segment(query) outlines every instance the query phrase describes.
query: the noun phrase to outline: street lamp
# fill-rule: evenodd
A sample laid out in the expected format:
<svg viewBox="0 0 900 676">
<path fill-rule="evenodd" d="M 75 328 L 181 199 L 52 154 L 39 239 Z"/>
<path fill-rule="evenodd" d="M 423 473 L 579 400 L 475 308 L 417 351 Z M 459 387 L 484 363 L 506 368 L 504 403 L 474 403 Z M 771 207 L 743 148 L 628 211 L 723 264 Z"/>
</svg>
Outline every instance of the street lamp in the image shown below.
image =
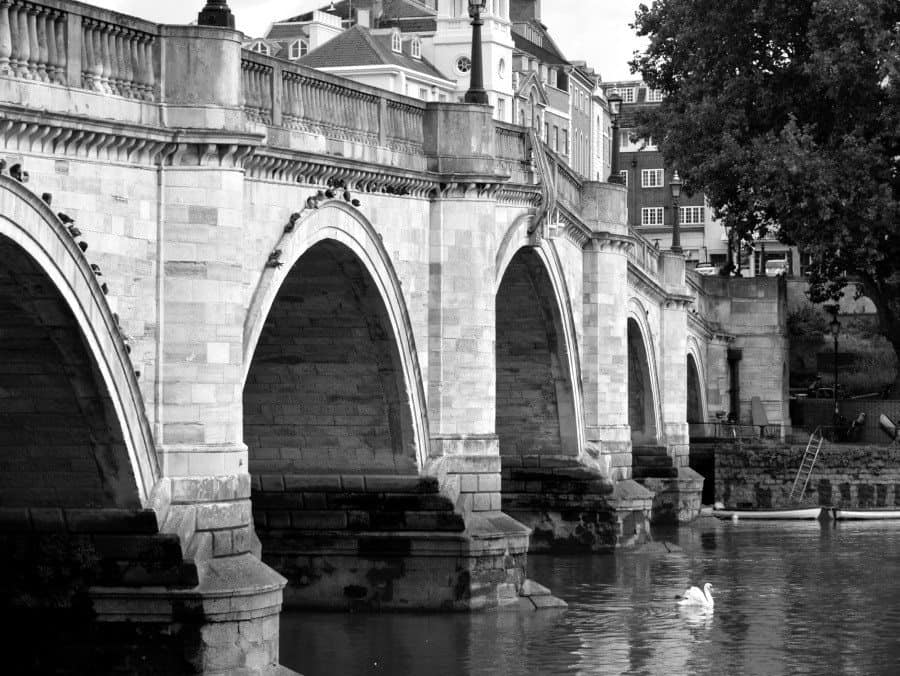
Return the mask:
<svg viewBox="0 0 900 676">
<path fill-rule="evenodd" d="M 678 202 L 681 195 L 682 182 L 676 169 L 670 183 L 670 187 L 673 204 L 674 220 L 671 251 L 678 253 L 682 253 L 682 248 L 680 242 L 680 236 L 679 209 Z"/>
<path fill-rule="evenodd" d="M 839 305 L 836 303 L 824 307 L 832 316 L 832 321 L 827 325 L 833 337 L 833 344 L 834 348 L 833 357 L 833 399 L 834 405 L 833 422 L 836 429 L 839 417 L 838 394 L 838 349 L 841 324 L 838 319 Z"/>
<path fill-rule="evenodd" d="M 227 0 L 208 0 L 205 6 L 198 16 L 197 25 L 221 27 L 235 29 L 235 19 L 227 4 Z"/>
<path fill-rule="evenodd" d="M 612 122 L 612 131 L 613 135 L 612 144 L 612 151 L 610 160 L 611 168 L 611 172 L 607 182 L 615 184 L 624 184 L 624 180 L 620 175 L 618 166 L 620 147 L 618 122 L 623 100 L 618 94 L 614 92 L 608 96 L 608 102 L 610 115 Z"/>
<path fill-rule="evenodd" d="M 472 45 L 470 79 L 470 86 L 464 97 L 465 103 L 484 104 L 489 104 L 488 95 L 484 89 L 481 27 L 483 23 L 481 16 L 486 4 L 486 0 L 468 0 L 469 14 L 472 19 Z"/>
</svg>

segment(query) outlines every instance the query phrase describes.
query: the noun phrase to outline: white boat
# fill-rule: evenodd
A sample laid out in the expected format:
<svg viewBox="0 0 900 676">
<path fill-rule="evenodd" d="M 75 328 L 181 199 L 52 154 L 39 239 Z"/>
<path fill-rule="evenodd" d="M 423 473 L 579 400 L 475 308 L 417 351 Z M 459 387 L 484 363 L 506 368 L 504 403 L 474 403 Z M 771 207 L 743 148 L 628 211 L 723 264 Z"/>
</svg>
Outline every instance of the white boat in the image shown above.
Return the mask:
<svg viewBox="0 0 900 676">
<path fill-rule="evenodd" d="M 812 507 L 808 508 L 780 508 L 732 510 L 725 509 L 713 510 L 713 515 L 721 519 L 744 520 L 814 520 L 819 518 L 823 513 L 829 517 L 828 510 L 820 507 Z"/>
<path fill-rule="evenodd" d="M 900 519 L 900 509 L 882 508 L 863 508 L 851 509 L 833 508 L 834 516 L 835 520 L 883 520 Z"/>
</svg>

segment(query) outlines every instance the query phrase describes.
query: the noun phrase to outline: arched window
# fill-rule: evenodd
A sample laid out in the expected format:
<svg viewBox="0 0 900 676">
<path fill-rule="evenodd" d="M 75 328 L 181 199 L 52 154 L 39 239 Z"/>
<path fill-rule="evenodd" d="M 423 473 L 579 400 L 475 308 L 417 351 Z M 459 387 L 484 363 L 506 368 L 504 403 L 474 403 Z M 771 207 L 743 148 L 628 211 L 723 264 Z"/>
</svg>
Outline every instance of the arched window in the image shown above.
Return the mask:
<svg viewBox="0 0 900 676">
<path fill-rule="evenodd" d="M 392 51 L 396 53 L 402 53 L 402 39 L 399 32 L 394 32 L 392 35 Z"/>
<path fill-rule="evenodd" d="M 307 54 L 309 50 L 307 41 L 300 39 L 298 39 L 290 44 L 289 51 L 289 59 L 294 60 L 298 59 Z"/>
<path fill-rule="evenodd" d="M 411 43 L 411 56 L 414 58 L 421 58 L 421 41 L 418 37 L 414 37 Z"/>
<path fill-rule="evenodd" d="M 506 66 L 505 59 L 501 58 L 498 63 L 498 75 L 499 79 L 504 79 L 505 77 Z"/>
</svg>

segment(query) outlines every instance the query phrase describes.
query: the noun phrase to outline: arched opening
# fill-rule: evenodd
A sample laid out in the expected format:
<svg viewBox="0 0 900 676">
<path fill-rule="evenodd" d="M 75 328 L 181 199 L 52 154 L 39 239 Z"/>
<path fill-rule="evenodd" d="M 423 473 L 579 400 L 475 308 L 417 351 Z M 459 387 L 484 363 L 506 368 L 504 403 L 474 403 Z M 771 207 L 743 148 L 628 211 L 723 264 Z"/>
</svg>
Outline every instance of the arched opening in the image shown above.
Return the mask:
<svg viewBox="0 0 900 676">
<path fill-rule="evenodd" d="M 658 436 L 656 424 L 655 406 L 649 360 L 641 330 L 635 319 L 629 318 L 627 327 L 628 343 L 628 416 L 633 445 L 656 444 Z"/>
<path fill-rule="evenodd" d="M 696 424 L 705 422 L 703 407 L 701 383 L 698 366 L 692 354 L 687 354 L 687 402 L 686 421 L 690 424 Z"/>
<path fill-rule="evenodd" d="M 24 249 L 7 237 L 0 235 L 0 450 L 0 508 L 98 509 L 112 507 L 137 509 L 141 507 L 134 474 L 119 418 L 78 322 L 54 283 Z M 62 511 L 53 511 L 60 523 L 48 525 L 48 530 L 65 530 Z"/>
<path fill-rule="evenodd" d="M 552 283 L 542 261 L 531 248 L 522 248 L 515 254 L 505 272 L 499 287 L 496 302 L 496 429 L 502 456 L 556 455 L 577 456 L 577 429 L 571 376 L 566 358 L 559 305 L 555 298 Z"/>
<path fill-rule="evenodd" d="M 276 475 L 338 474 L 414 474 L 418 471 L 409 402 L 397 347 L 385 305 L 368 271 L 352 251 L 335 241 L 325 240 L 308 249 L 290 270 L 271 307 L 255 349 L 244 387 L 244 440 L 248 444 L 251 474 Z"/>
</svg>

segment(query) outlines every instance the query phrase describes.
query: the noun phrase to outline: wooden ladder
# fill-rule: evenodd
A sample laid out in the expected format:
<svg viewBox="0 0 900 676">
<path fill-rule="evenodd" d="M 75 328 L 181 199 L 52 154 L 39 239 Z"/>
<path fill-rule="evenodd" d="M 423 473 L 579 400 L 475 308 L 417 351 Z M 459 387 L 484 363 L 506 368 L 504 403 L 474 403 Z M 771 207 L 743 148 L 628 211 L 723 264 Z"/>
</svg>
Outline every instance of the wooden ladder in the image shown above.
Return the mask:
<svg viewBox="0 0 900 676">
<path fill-rule="evenodd" d="M 791 490 L 789 498 L 790 502 L 801 501 L 807 487 L 809 480 L 811 474 L 824 440 L 821 431 L 821 427 L 817 427 L 810 436 Z"/>
</svg>

